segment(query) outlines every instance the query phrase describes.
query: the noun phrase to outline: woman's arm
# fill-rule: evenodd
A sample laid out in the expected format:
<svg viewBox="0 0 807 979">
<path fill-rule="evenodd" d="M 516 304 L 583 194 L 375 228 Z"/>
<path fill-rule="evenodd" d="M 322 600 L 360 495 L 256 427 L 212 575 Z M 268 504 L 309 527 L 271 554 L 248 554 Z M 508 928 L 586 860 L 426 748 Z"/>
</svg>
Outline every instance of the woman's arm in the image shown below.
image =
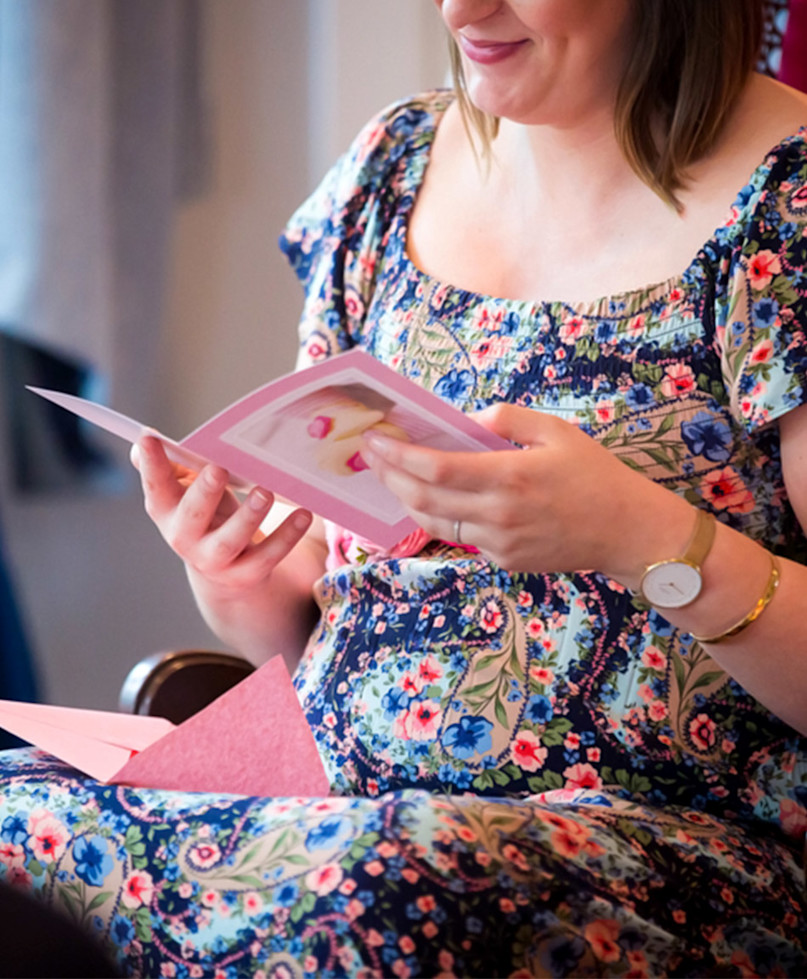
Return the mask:
<svg viewBox="0 0 807 979">
<path fill-rule="evenodd" d="M 455 539 L 455 522 L 460 519 L 462 542 L 474 545 L 503 568 L 541 573 L 597 569 L 631 589 L 637 589 L 646 565 L 682 554 L 693 528 L 696 510 L 682 498 L 632 470 L 594 440 L 561 419 L 503 403 L 475 416 L 487 427 L 527 448 L 499 453 L 494 463 L 488 454 L 438 452 L 370 435 L 368 460 L 386 486 L 396 493 L 422 527 L 438 538 Z M 781 560 L 781 581 L 773 599 L 758 620 L 737 636 L 707 648 L 716 661 L 771 710 L 800 731 L 807 731 L 807 567 Z M 770 555 L 758 544 L 721 523 L 702 569 L 704 582 L 700 596 L 685 608 L 660 610 L 671 623 L 696 635 L 712 635 L 731 626 L 753 607 L 765 588 L 770 572 Z M 790 498 L 803 527 L 807 525 L 807 407 L 792 411 L 781 423 L 784 472 Z"/>
<path fill-rule="evenodd" d="M 267 536 L 259 531 L 273 504 L 272 495 L 254 488 L 240 504 L 227 488 L 227 472 L 209 464 L 197 475 L 179 471 L 168 460 L 158 439 L 144 438 L 133 451 L 133 461 L 140 471 L 146 510 L 169 545 L 184 561 L 196 602 L 206 622 L 223 642 L 258 665 L 277 654 L 283 655 L 291 672 L 296 666 L 316 617 L 312 585 L 324 571 L 325 547 L 320 527 L 306 510 L 296 509 Z"/>
</svg>

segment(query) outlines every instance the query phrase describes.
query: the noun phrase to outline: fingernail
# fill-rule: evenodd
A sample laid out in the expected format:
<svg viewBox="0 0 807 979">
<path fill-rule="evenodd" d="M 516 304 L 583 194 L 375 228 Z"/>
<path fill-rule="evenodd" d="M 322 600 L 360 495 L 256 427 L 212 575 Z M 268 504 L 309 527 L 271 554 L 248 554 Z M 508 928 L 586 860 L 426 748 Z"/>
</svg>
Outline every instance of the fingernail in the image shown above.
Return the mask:
<svg viewBox="0 0 807 979">
<path fill-rule="evenodd" d="M 291 518 L 292 524 L 295 529 L 299 531 L 303 531 L 307 529 L 311 522 L 312 516 L 310 512 L 303 510 L 296 510 Z"/>
<path fill-rule="evenodd" d="M 272 496 L 262 489 L 259 488 L 252 490 L 248 497 L 248 503 L 251 508 L 256 511 L 261 511 L 269 507 L 273 500 Z"/>
<path fill-rule="evenodd" d="M 387 450 L 391 441 L 390 439 L 380 436 L 369 431 L 367 431 L 361 434 L 364 440 L 376 455 L 383 456 Z"/>
<path fill-rule="evenodd" d="M 221 487 L 226 480 L 226 472 L 218 467 L 211 467 L 209 466 L 204 469 L 203 476 L 206 484 L 213 489 L 217 489 Z"/>
</svg>

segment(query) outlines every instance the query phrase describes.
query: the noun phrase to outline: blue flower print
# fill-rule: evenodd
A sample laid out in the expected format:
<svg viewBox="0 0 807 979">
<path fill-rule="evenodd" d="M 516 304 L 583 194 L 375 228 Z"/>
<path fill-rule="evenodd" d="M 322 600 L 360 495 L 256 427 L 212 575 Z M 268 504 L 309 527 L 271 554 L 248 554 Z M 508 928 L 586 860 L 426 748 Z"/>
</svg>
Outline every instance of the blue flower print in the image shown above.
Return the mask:
<svg viewBox="0 0 807 979">
<path fill-rule="evenodd" d="M 536 723 L 546 723 L 552 719 L 554 712 L 549 698 L 542 694 L 536 694 L 531 696 L 526 709 L 526 715 L 529 720 Z"/>
<path fill-rule="evenodd" d="M 462 759 L 467 759 L 476 753 L 480 754 L 490 750 L 492 746 L 491 731 L 494 725 L 487 718 L 465 715 L 456 723 L 448 727 L 443 738 L 443 742 L 452 752 L 455 757 Z"/>
<path fill-rule="evenodd" d="M 412 698 L 401 688 L 391 688 L 387 690 L 382 698 L 382 706 L 387 717 L 395 717 L 407 708 Z"/>
<path fill-rule="evenodd" d="M 307 850 L 325 849 L 341 845 L 347 842 L 354 834 L 354 829 L 350 820 L 342 816 L 333 815 L 325 818 L 307 834 L 305 842 Z"/>
<path fill-rule="evenodd" d="M 281 886 L 274 896 L 274 901 L 282 907 L 289 907 L 293 905 L 297 899 L 299 891 L 298 885 L 293 881 L 288 881 Z"/>
<path fill-rule="evenodd" d="M 437 382 L 434 389 L 437 394 L 448 401 L 454 403 L 463 401 L 471 391 L 474 383 L 473 376 L 470 371 L 452 369 Z"/>
<path fill-rule="evenodd" d="M 594 338 L 598 344 L 604 344 L 613 340 L 616 334 L 616 328 L 614 322 L 606 320 L 600 320 L 594 330 Z"/>
<path fill-rule="evenodd" d="M 779 304 L 772 297 L 766 297 L 754 304 L 753 311 L 755 323 L 757 327 L 769 328 L 773 326 L 779 311 Z"/>
<path fill-rule="evenodd" d="M 626 392 L 625 399 L 628 406 L 632 409 L 641 409 L 651 407 L 655 402 L 655 398 L 652 389 L 646 384 L 640 382 L 635 384 Z"/>
<path fill-rule="evenodd" d="M 681 434 L 689 449 L 695 455 L 700 455 L 712 462 L 726 462 L 730 458 L 732 438 L 729 427 L 707 412 L 701 411 L 692 418 L 681 423 Z"/>
<path fill-rule="evenodd" d="M 22 844 L 27 840 L 29 835 L 26 820 L 19 815 L 15 814 L 7 817 L 3 822 L 0 837 L 4 840 L 14 844 Z"/>
<path fill-rule="evenodd" d="M 77 875 L 89 885 L 97 887 L 102 885 L 104 880 L 114 867 L 114 862 L 108 851 L 108 844 L 106 839 L 98 835 L 90 837 L 79 837 L 73 847 L 73 857 L 75 861 Z"/>
<path fill-rule="evenodd" d="M 130 944 L 135 938 L 135 931 L 134 924 L 127 918 L 119 914 L 113 919 L 110 930 L 111 937 L 118 946 L 124 947 Z"/>
</svg>

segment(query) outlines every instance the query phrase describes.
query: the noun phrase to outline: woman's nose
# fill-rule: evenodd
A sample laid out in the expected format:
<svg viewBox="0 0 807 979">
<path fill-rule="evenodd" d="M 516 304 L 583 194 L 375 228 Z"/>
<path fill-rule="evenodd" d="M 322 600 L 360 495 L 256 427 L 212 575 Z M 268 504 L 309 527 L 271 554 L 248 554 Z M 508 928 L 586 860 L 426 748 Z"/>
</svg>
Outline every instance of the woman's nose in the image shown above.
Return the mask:
<svg viewBox="0 0 807 979">
<path fill-rule="evenodd" d="M 436 0 L 437 5 L 440 10 L 445 23 L 450 31 L 456 31 L 472 25 L 478 24 L 500 13 L 506 5 L 505 0 Z"/>
</svg>

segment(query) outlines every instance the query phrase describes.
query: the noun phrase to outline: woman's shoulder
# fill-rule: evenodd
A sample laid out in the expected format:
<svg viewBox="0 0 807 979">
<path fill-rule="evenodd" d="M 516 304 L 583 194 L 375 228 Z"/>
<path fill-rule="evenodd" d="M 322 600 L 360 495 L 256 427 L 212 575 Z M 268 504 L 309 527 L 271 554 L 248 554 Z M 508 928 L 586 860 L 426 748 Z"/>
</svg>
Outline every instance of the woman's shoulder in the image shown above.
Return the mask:
<svg viewBox="0 0 807 979">
<path fill-rule="evenodd" d="M 729 139 L 736 155 L 747 160 L 749 165 L 754 167 L 769 165 L 782 156 L 807 156 L 807 95 L 781 84 L 765 76 L 755 75 L 735 114 Z"/>
<path fill-rule="evenodd" d="M 373 185 L 388 186 L 393 174 L 405 172 L 412 161 L 428 151 L 442 116 L 453 101 L 455 97 L 450 90 L 435 89 L 397 100 L 376 113 L 362 128 L 339 163 L 339 170 L 344 191 L 349 192 L 351 188 L 360 187 L 371 189 Z"/>
</svg>

